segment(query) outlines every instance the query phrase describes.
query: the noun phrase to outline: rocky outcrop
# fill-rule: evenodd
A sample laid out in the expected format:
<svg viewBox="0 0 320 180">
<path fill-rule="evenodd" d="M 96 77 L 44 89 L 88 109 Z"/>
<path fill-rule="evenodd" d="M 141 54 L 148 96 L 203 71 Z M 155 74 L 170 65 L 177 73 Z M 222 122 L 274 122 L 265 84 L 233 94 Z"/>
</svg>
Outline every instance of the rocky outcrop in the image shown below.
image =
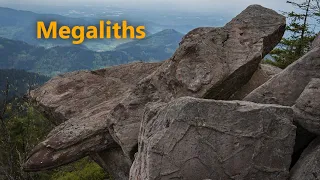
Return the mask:
<svg viewBox="0 0 320 180">
<path fill-rule="evenodd" d="M 263 84 L 276 75 L 282 71 L 283 70 L 279 68 L 271 65 L 265 64 L 260 64 L 259 68 L 258 69 L 253 75 L 248 83 L 241 87 L 242 88 L 235 93 L 228 99 L 233 100 L 241 100 L 247 96 L 250 93 L 261 85 Z"/>
<path fill-rule="evenodd" d="M 320 176 L 320 138 L 317 138 L 317 139 L 313 141 L 303 153 L 300 158 L 299 160 L 292 169 L 290 173 L 290 180 L 318 180 Z"/>
<path fill-rule="evenodd" d="M 296 102 L 295 106 L 293 107 L 295 114 L 295 121 L 301 125 L 304 128 L 310 132 L 320 135 L 320 79 L 312 79 L 305 89 Z"/>
<path fill-rule="evenodd" d="M 244 100 L 259 103 L 273 104 L 277 104 L 289 106 L 293 106 L 298 98 L 312 78 L 320 78 L 320 47 L 316 47 L 301 58 L 292 64 L 280 73 L 264 84 L 249 94 Z"/>
<path fill-rule="evenodd" d="M 130 173 L 130 180 L 155 180 L 176 179 L 191 180 L 200 179 L 225 180 L 232 179 L 247 180 L 245 179 L 283 180 L 288 178 L 291 156 L 293 149 L 295 137 L 295 127 L 292 123 L 293 119 L 293 113 L 291 108 L 275 105 L 264 105 L 247 102 L 237 101 L 230 102 L 198 99 L 194 98 L 185 97 L 173 101 L 164 105 L 151 105 L 144 115 L 144 119 L 141 126 L 141 134 L 139 138 L 139 151 Z"/>
<path fill-rule="evenodd" d="M 262 58 L 271 51 L 282 38 L 285 28 L 285 18 L 274 11 L 257 5 L 249 6 L 249 7 L 225 26 L 221 28 L 197 28 L 186 35 L 183 39 L 173 57 L 161 64 L 132 64 L 91 72 L 72 73 L 52 80 L 43 87 L 33 92 L 32 97 L 41 109 L 57 124 L 63 122 L 50 133 L 45 141 L 41 143 L 34 149 L 25 165 L 25 169 L 33 171 L 56 167 L 88 155 L 90 155 L 107 170 L 120 171 L 115 179 L 123 179 L 125 175 L 124 171 L 134 158 L 137 148 L 139 130 L 145 107 L 148 103 L 166 103 L 176 98 L 187 96 L 218 99 L 227 99 L 239 89 L 248 82 L 258 67 Z M 107 167 L 109 162 L 120 168 Z"/>
<path fill-rule="evenodd" d="M 25 170 L 30 171 L 34 171 L 53 168 L 76 160 L 85 156 L 93 154 L 96 160 L 102 160 L 98 157 L 100 153 L 103 155 L 103 150 L 119 147 L 110 135 L 107 129 L 102 126 L 105 122 L 105 116 L 113 106 L 115 102 L 119 101 L 119 97 L 140 80 L 153 72 L 162 63 L 131 63 L 133 64 L 124 65 L 93 71 L 84 71 L 62 75 L 52 79 L 42 87 L 36 90 L 31 92 L 31 99 L 38 108 L 43 110 L 56 124 L 63 123 L 58 126 L 48 135 L 46 140 L 38 145 L 31 153 L 27 161 L 24 165 Z M 112 171 L 113 176 L 117 178 L 117 173 L 124 174 L 120 171 Z M 119 169 L 129 169 L 131 162 L 125 166 Z M 99 165 L 105 162 L 98 161 Z"/>
<path fill-rule="evenodd" d="M 130 64 L 117 66 L 110 68 L 101 69 L 96 71 L 82 71 L 69 73 L 55 77 L 41 87 L 33 91 L 31 91 L 30 98 L 35 106 L 49 119 L 55 124 L 58 125 L 67 120 L 80 114 L 80 113 L 111 99 L 115 99 L 134 86 L 138 82 L 157 69 L 162 63 L 143 63 L 139 62 Z"/>
<path fill-rule="evenodd" d="M 301 154 L 304 150 L 317 136 L 320 132 L 319 127 L 320 129 L 320 116 L 319 112 L 320 108 L 320 79 L 311 79 L 311 80 L 297 100 L 295 105 L 293 106 L 294 114 L 294 120 L 297 127 L 297 134 L 295 147 L 294 149 L 293 162 L 299 160 Z"/>
<path fill-rule="evenodd" d="M 280 40 L 283 34 L 285 26 L 285 18 L 274 11 L 257 5 L 249 6 L 249 7 L 236 17 L 223 28 L 198 28 L 188 33 L 183 39 L 179 47 L 171 59 L 165 62 L 151 75 L 140 82 L 136 86 L 127 97 L 118 104 L 117 108 L 113 109 L 109 121 L 109 131 L 122 148 L 127 155 L 132 157 L 132 152 L 136 151 L 137 140 L 142 114 L 146 104 L 152 102 L 168 102 L 176 98 L 184 96 L 189 96 L 202 98 L 223 99 L 227 99 L 242 86 L 248 82 L 253 74 L 256 70 L 261 60 Z"/>
<path fill-rule="evenodd" d="M 308 84 L 313 78 L 320 78 L 320 47 L 316 47 L 305 55 L 278 74 L 268 81 L 256 89 L 243 99 L 246 101 L 248 101 L 265 104 L 278 104 L 287 106 L 291 106 L 295 105 L 297 100 Z M 307 131 L 302 127 L 298 124 L 296 143 L 293 158 L 295 160 L 299 157 L 301 152 L 314 138 L 314 134 Z"/>
</svg>

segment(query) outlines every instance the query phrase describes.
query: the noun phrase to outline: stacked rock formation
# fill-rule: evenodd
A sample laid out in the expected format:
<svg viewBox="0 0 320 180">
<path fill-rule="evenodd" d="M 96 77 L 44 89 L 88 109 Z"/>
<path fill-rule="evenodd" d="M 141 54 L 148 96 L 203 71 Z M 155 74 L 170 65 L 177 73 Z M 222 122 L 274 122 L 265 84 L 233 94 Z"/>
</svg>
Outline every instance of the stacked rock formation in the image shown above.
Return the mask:
<svg viewBox="0 0 320 180">
<path fill-rule="evenodd" d="M 296 132 L 296 125 L 311 133 L 317 133 L 319 102 L 320 51 L 315 42 L 314 49 L 295 63 L 283 71 L 260 63 L 264 56 L 270 52 L 280 41 L 285 31 L 285 18 L 274 11 L 258 5 L 251 5 L 222 28 L 198 28 L 188 33 L 182 40 L 179 47 L 171 59 L 158 63 L 136 63 L 108 68 L 95 71 L 84 71 L 66 74 L 52 79 L 42 87 L 32 91 L 30 99 L 57 127 L 31 153 L 23 168 L 28 171 L 38 171 L 58 167 L 84 157 L 89 156 L 103 167 L 115 179 L 149 180 L 158 179 L 280 179 L 301 179 L 303 173 L 308 173 L 312 178 L 314 173 L 318 173 L 318 167 L 307 163 L 317 161 L 318 141 L 314 142 L 306 150 L 296 164 L 292 164 L 292 155 L 298 154 L 294 148 L 299 143 L 296 138 L 304 136 Z M 300 150 L 304 150 L 308 143 L 304 143 Z M 247 101 L 232 101 L 243 99 Z"/>
</svg>

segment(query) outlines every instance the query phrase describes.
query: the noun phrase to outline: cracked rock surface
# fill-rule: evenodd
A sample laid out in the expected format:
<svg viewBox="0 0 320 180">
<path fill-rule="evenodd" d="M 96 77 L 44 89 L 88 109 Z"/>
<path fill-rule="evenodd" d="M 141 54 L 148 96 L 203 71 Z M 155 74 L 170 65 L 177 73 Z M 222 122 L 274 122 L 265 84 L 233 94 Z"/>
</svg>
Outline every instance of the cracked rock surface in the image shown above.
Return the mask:
<svg viewBox="0 0 320 180">
<path fill-rule="evenodd" d="M 250 80 L 260 63 L 262 58 L 267 54 L 278 44 L 282 37 L 285 29 L 285 18 L 274 11 L 258 5 L 250 6 L 222 28 L 198 28 L 188 33 L 183 39 L 173 57 L 163 63 L 149 64 L 140 63 L 119 66 L 91 72 L 78 72 L 65 75 L 55 78 L 42 87 L 33 92 L 32 97 L 45 114 L 54 122 L 59 125 L 48 135 L 47 139 L 38 145 L 32 152 L 25 165 L 26 170 L 35 171 L 57 167 L 85 156 L 104 152 L 94 159 L 105 159 L 114 163 L 119 156 L 133 160 L 138 141 L 139 130 L 145 107 L 148 103 L 164 103 L 180 97 L 187 96 L 202 98 L 227 99 Z M 107 152 L 109 147 L 116 156 L 112 160 L 103 153 Z M 129 161 L 119 161 L 120 165 Z M 119 154 L 119 149 L 124 152 Z"/>
<path fill-rule="evenodd" d="M 312 78 L 320 78 L 320 47 L 316 47 L 313 49 L 298 60 L 289 66 L 284 70 L 270 80 L 265 83 L 256 89 L 244 98 L 244 100 L 258 103 L 273 104 L 278 104 L 288 106 L 293 106 L 300 95 L 303 91 Z"/>
<path fill-rule="evenodd" d="M 144 119 L 141 126 L 139 141 L 139 151 L 130 172 L 130 180 L 165 180 L 172 179 L 195 180 L 201 179 L 224 180 L 232 179 L 245 180 L 253 179 L 276 180 L 284 180 L 288 178 L 289 170 L 295 137 L 295 127 L 292 122 L 293 120 L 293 113 L 291 108 L 277 105 L 266 105 L 240 101 L 220 101 L 199 99 L 187 97 L 183 97 L 166 104 L 153 104 L 148 107 L 144 115 Z"/>
<path fill-rule="evenodd" d="M 54 78 L 38 89 L 31 92 L 31 98 L 36 106 L 43 111 L 54 122 L 59 125 L 48 134 L 47 139 L 34 148 L 27 161 L 24 165 L 24 169 L 28 171 L 35 171 L 55 168 L 67 163 L 72 162 L 88 155 L 98 153 L 109 148 L 114 148 L 118 146 L 108 132 L 105 123 L 105 116 L 114 105 L 113 103 L 119 101 L 119 97 L 140 80 L 153 72 L 162 63 L 134 63 L 93 71 L 83 71 L 62 75 Z M 131 162 L 126 166 L 130 167 Z M 108 172 L 112 174 L 117 172 Z M 115 178 L 118 175 L 114 174 Z"/>
<path fill-rule="evenodd" d="M 295 121 L 297 122 L 304 128 L 310 132 L 320 135 L 320 79 L 312 79 L 300 96 L 297 101 L 294 107 L 293 107 L 295 114 Z"/>
<path fill-rule="evenodd" d="M 111 112 L 109 118 L 109 131 L 122 148 L 127 155 L 132 157 L 132 153 L 136 147 L 140 124 L 143 112 L 146 104 L 152 102 L 168 102 L 173 99 L 185 96 L 214 99 L 227 99 L 234 93 L 249 81 L 253 74 L 257 69 L 262 58 L 271 51 L 282 38 L 285 28 L 285 18 L 274 11 L 258 5 L 252 5 L 238 15 L 222 28 L 198 28 L 188 33 L 181 42 L 179 47 L 171 59 L 165 62 L 153 73 L 138 83 L 136 87 Z"/>
</svg>

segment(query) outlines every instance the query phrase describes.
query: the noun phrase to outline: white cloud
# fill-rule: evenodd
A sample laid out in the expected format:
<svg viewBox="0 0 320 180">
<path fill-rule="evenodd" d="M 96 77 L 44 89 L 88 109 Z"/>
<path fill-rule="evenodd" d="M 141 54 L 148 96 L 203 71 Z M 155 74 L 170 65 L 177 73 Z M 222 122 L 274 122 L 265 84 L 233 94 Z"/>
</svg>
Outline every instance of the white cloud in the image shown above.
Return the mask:
<svg viewBox="0 0 320 180">
<path fill-rule="evenodd" d="M 125 7 L 129 6 L 135 8 L 155 8 L 172 9 L 190 11 L 224 11 L 228 13 L 236 14 L 247 7 L 248 5 L 255 4 L 259 4 L 264 6 L 278 11 L 280 10 L 284 11 L 291 10 L 291 5 L 286 4 L 286 0 L 68 0 L 66 5 L 66 0 L 43 1 L 45 0 L 0 0 L 0 5 L 7 3 L 26 4 L 49 5 L 58 5 L 62 6 L 67 5 L 81 5 L 79 4 L 88 5 L 122 5 Z"/>
</svg>

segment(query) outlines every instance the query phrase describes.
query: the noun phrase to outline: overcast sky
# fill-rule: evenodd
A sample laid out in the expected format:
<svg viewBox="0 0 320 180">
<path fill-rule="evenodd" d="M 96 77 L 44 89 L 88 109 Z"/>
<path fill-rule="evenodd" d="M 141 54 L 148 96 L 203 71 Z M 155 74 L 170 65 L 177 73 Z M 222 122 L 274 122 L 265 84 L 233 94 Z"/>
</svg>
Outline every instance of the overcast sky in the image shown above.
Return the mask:
<svg viewBox="0 0 320 180">
<path fill-rule="evenodd" d="M 251 4 L 259 4 L 273 9 L 279 11 L 287 11 L 293 8 L 288 4 L 286 4 L 286 0 L 0 0 L 0 6 L 4 6 L 8 3 L 23 4 L 51 5 L 72 6 L 73 4 L 78 5 L 114 5 L 128 7 L 144 9 L 144 8 L 149 9 L 155 8 L 156 9 L 163 8 L 167 8 L 179 10 L 194 11 L 194 12 L 203 11 L 208 11 L 206 12 L 215 11 L 225 11 L 229 13 L 237 13 L 242 10 L 246 7 Z"/>
</svg>

